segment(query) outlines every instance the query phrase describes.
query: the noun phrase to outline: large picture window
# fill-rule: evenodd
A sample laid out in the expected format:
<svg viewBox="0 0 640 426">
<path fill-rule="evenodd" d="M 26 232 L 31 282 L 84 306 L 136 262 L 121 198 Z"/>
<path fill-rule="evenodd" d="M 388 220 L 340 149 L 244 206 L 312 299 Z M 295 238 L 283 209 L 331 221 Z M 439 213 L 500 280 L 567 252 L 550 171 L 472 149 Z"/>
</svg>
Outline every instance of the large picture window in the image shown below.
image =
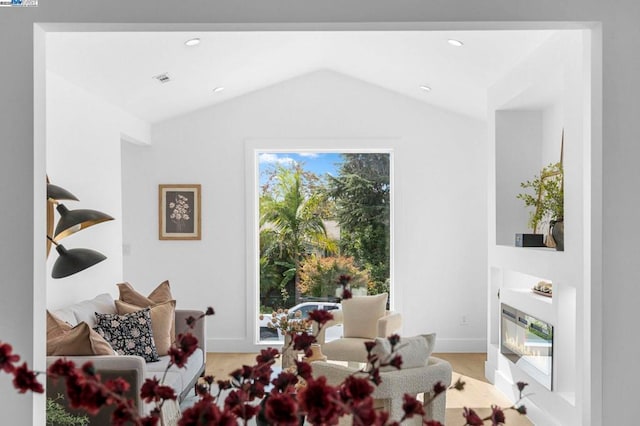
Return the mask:
<svg viewBox="0 0 640 426">
<path fill-rule="evenodd" d="M 279 331 L 268 327 L 272 312 L 286 309 L 292 317 L 298 309 L 303 316 L 313 309 L 340 309 L 340 300 L 343 288 L 337 283 L 341 276 L 349 276 L 349 290 L 355 295 L 390 293 L 390 247 L 391 153 L 374 152 L 258 152 L 259 279 L 260 341 L 282 339 Z"/>
</svg>

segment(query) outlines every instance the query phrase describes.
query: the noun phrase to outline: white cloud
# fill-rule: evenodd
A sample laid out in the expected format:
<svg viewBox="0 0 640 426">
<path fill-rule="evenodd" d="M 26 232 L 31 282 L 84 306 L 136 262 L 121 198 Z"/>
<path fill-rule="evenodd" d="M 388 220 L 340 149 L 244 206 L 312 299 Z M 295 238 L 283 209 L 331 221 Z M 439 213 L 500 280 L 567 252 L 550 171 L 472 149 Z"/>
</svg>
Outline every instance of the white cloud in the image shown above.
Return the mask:
<svg viewBox="0 0 640 426">
<path fill-rule="evenodd" d="M 295 160 L 290 157 L 280 157 L 276 154 L 268 153 L 261 153 L 259 156 L 259 164 L 294 164 Z"/>
<path fill-rule="evenodd" d="M 319 157 L 320 154 L 313 152 L 302 152 L 298 154 L 302 157 L 311 158 L 315 158 Z"/>
</svg>

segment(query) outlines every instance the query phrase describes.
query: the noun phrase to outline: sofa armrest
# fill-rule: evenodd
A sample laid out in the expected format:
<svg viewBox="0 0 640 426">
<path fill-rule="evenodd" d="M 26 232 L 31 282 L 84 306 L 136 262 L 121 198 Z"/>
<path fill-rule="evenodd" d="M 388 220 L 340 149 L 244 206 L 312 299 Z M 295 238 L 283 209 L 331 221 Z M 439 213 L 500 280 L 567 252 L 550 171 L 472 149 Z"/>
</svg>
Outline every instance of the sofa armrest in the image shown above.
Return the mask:
<svg viewBox="0 0 640 426">
<path fill-rule="evenodd" d="M 187 318 L 191 317 L 198 318 L 204 314 L 204 312 L 200 310 L 180 310 L 176 309 L 175 314 L 175 331 L 176 335 L 187 332 L 191 332 L 198 340 L 198 345 L 203 351 L 206 358 L 206 317 L 205 317 L 195 322 L 194 328 L 190 330 L 186 323 Z"/>
<path fill-rule="evenodd" d="M 399 330 L 402 324 L 402 317 L 400 313 L 396 312 L 387 312 L 387 314 L 378 320 L 378 337 L 387 337 Z"/>
<path fill-rule="evenodd" d="M 144 415 L 146 410 L 145 405 L 141 402 L 139 390 L 144 382 L 147 369 L 145 360 L 142 357 L 133 355 L 118 355 L 110 356 L 106 355 L 102 356 L 47 356 L 46 361 L 47 369 L 58 359 L 63 358 L 74 362 L 76 367 L 80 368 L 87 362 L 91 362 L 103 381 L 119 377 L 124 378 L 130 385 L 130 389 L 126 396 L 133 400 L 138 410 L 139 414 Z M 52 379 L 47 379 L 47 396 L 54 397 L 59 393 L 65 394 L 65 390 L 64 379 L 60 379 L 54 382 Z M 102 410 L 108 413 L 100 413 L 101 417 L 109 418 L 108 416 L 111 410 Z"/>
</svg>

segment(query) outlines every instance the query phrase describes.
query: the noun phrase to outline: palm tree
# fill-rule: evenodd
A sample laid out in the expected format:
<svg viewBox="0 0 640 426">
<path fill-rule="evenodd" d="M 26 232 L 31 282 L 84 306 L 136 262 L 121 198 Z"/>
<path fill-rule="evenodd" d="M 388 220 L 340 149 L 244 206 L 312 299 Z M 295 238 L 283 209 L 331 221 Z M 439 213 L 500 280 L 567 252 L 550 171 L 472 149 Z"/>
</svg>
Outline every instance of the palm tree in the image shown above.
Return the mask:
<svg viewBox="0 0 640 426">
<path fill-rule="evenodd" d="M 288 167 L 277 165 L 271 176 L 269 182 L 264 188 L 260 200 L 260 235 L 262 252 L 260 256 L 278 260 L 281 265 L 287 264 L 292 266 L 283 273 L 284 278 L 281 284 L 281 290 L 292 278 L 294 282 L 294 299 L 297 304 L 300 298 L 298 286 L 300 262 L 308 255 L 314 253 L 334 253 L 337 249 L 337 244 L 328 237 L 323 219 L 325 209 L 325 200 L 321 191 L 315 190 L 314 185 L 306 184 L 308 175 L 299 165 Z"/>
</svg>

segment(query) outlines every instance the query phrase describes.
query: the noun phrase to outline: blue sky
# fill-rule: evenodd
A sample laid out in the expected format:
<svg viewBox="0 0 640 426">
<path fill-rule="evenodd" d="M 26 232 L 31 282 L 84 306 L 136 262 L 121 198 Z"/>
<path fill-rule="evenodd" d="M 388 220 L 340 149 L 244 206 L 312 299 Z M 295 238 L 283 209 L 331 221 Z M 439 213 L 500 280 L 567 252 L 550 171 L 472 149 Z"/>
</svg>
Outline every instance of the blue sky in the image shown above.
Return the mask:
<svg viewBox="0 0 640 426">
<path fill-rule="evenodd" d="M 260 182 L 262 184 L 264 179 L 262 171 L 269 166 L 277 163 L 281 164 L 304 163 L 304 169 L 312 172 L 321 177 L 327 173 L 330 173 L 336 177 L 339 165 L 342 161 L 341 154 L 336 152 L 305 152 L 301 153 L 287 152 L 264 152 L 259 154 Z"/>
</svg>

